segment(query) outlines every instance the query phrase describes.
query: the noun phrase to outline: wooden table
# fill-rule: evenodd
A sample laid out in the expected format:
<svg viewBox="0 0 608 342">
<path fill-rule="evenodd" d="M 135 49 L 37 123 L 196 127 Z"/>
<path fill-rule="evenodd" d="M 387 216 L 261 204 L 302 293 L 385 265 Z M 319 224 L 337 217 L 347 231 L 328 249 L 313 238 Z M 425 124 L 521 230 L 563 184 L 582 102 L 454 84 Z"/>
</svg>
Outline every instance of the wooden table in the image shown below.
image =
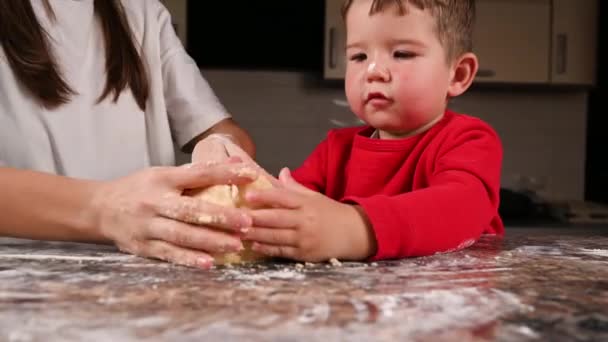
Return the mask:
<svg viewBox="0 0 608 342">
<path fill-rule="evenodd" d="M 443 341 L 523 341 L 527 340 L 572 341 L 608 340 L 608 230 L 596 229 L 584 234 L 571 234 L 549 230 L 508 230 L 505 240 L 487 236 L 466 250 L 447 254 L 370 264 L 357 263 L 301 265 L 283 262 L 228 268 L 215 268 L 209 271 L 187 268 L 123 254 L 108 246 L 7 239 L 0 239 L 0 341 L 109 341 L 138 340 L 171 341 L 268 341 L 334 341 Z"/>
</svg>

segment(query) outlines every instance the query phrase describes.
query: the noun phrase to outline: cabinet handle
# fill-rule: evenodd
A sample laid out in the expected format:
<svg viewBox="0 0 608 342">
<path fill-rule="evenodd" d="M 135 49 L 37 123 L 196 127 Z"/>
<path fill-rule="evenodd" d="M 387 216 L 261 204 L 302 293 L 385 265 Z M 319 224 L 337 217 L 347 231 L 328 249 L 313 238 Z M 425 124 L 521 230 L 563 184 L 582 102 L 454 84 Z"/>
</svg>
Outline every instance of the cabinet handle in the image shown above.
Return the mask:
<svg viewBox="0 0 608 342">
<path fill-rule="evenodd" d="M 497 73 L 493 70 L 489 69 L 479 69 L 477 73 L 477 76 L 480 77 L 494 77 L 496 74 Z"/>
<path fill-rule="evenodd" d="M 335 41 L 336 29 L 333 27 L 329 29 L 329 67 L 332 69 L 336 68 L 336 64 L 335 45 Z"/>
<path fill-rule="evenodd" d="M 567 63 L 568 41 L 568 36 L 562 33 L 557 35 L 556 40 L 556 73 L 561 75 L 567 73 Z"/>
</svg>

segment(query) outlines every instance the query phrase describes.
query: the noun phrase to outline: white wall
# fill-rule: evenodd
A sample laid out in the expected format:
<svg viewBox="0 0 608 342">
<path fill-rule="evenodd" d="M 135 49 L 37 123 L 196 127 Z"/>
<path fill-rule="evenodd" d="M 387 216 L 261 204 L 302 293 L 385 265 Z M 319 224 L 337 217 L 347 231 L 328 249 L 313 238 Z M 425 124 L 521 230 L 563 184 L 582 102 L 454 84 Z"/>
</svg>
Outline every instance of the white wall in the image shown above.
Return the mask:
<svg viewBox="0 0 608 342">
<path fill-rule="evenodd" d="M 513 187 L 519 176 L 533 177 L 544 185 L 544 195 L 554 199 L 584 199 L 584 166 L 587 96 L 583 91 L 532 90 L 484 90 L 472 91 L 455 100 L 451 105 L 453 109 L 477 116 L 487 121 L 497 130 L 503 141 L 505 153 L 503 172 L 503 185 Z M 352 124 L 356 122 L 348 109 L 335 105 L 335 100 L 344 100 L 343 89 L 319 85 L 317 76 L 304 73 L 204 70 L 203 74 L 228 109 L 242 125 L 251 132 L 258 148 L 258 162 L 274 174 L 283 166 L 296 167 L 324 136 L 324 132 L 331 127 L 336 127 L 329 120 Z"/>
</svg>

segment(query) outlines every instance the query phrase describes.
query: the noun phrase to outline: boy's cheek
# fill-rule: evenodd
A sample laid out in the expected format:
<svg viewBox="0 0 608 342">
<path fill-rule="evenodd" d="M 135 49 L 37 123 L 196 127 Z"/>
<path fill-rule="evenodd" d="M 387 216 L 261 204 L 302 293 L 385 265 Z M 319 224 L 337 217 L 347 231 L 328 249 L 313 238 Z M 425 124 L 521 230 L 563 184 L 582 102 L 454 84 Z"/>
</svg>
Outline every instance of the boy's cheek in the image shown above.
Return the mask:
<svg viewBox="0 0 608 342">
<path fill-rule="evenodd" d="M 354 83 L 354 81 L 346 81 L 345 86 L 345 94 L 350 107 L 354 109 L 355 108 L 360 108 L 362 104 L 362 94 L 361 96 L 362 91 L 361 87 Z"/>
</svg>

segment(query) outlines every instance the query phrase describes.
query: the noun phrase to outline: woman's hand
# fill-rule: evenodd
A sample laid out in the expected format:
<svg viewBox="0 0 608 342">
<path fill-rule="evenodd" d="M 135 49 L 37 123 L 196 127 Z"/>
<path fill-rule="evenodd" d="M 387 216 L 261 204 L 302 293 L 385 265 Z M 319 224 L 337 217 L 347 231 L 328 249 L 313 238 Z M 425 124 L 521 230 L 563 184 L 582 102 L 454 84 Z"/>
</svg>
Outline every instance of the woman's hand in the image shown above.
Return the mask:
<svg viewBox="0 0 608 342">
<path fill-rule="evenodd" d="M 210 135 L 198 142 L 193 151 L 192 156 L 192 161 L 210 164 L 223 162 L 229 158 L 238 158 L 255 169 L 261 176 L 267 179 L 275 186 L 280 186 L 279 181 L 256 163 L 256 162 L 249 154 L 236 144 L 231 136 L 227 134 L 222 134 L 216 133 Z"/>
<path fill-rule="evenodd" d="M 243 229 L 251 226 L 252 220 L 245 211 L 233 208 L 227 208 L 204 202 L 183 195 L 183 190 L 204 187 L 219 184 L 239 184 L 251 182 L 257 177 L 257 171 L 243 163 L 227 163 L 208 165 L 195 163 L 177 167 L 161 167 L 148 169 L 103 185 L 97 192 L 93 201 L 93 205 L 101 235 L 111 240 L 123 251 L 140 256 L 161 259 L 178 264 L 208 268 L 214 263 L 209 253 L 235 252 L 243 248 L 238 236 Z"/>
<path fill-rule="evenodd" d="M 282 186 L 268 190 L 254 191 L 247 194 L 247 200 L 256 206 L 270 208 L 251 211 L 254 226 L 244 234 L 243 239 L 253 241 L 252 250 L 272 256 L 312 262 L 324 261 L 334 258 L 349 260 L 363 260 L 374 254 L 377 247 L 372 227 L 362 209 L 356 206 L 338 202 L 320 193 L 311 190 L 296 182 L 291 176 L 288 170 L 284 169 L 279 176 Z"/>
</svg>

